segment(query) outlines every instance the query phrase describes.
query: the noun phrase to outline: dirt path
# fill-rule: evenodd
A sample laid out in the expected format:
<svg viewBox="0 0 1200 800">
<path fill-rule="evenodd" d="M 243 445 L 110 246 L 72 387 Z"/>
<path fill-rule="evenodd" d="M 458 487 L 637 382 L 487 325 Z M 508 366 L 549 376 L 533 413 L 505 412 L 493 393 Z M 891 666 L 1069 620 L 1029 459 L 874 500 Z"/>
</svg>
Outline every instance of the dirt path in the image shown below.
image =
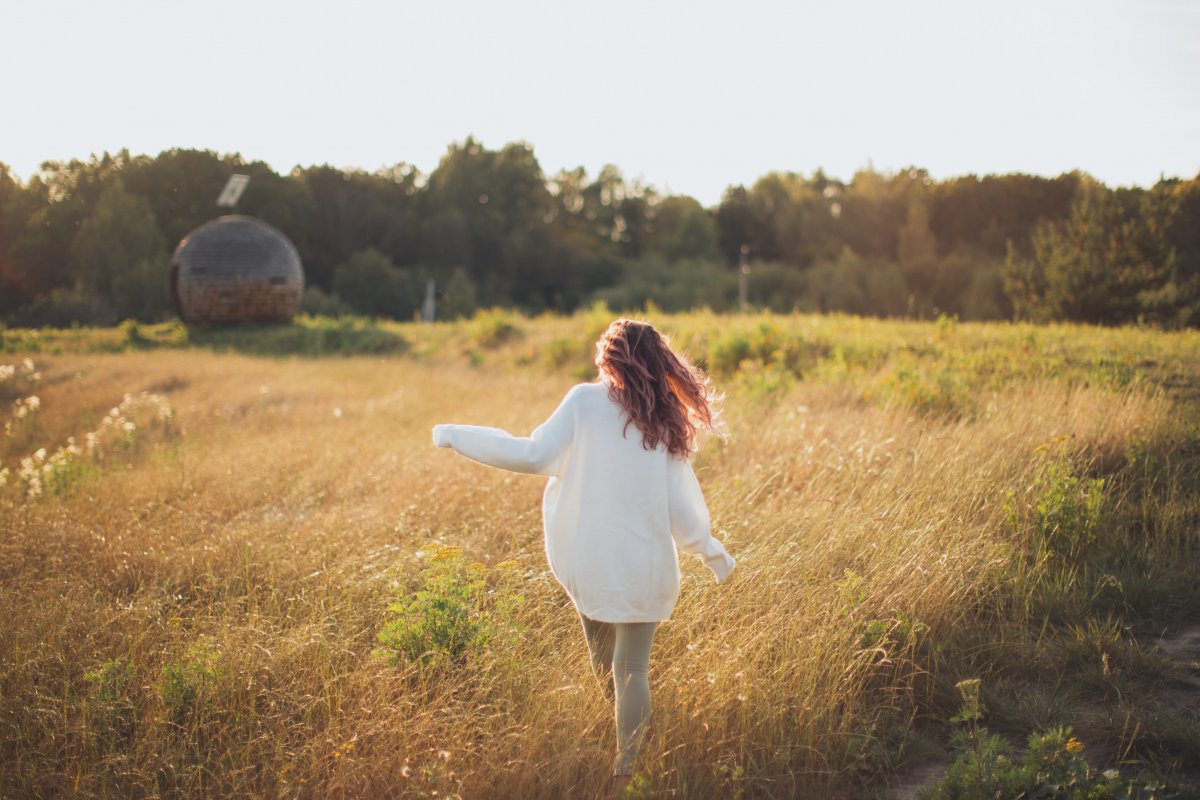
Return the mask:
<svg viewBox="0 0 1200 800">
<path fill-rule="evenodd" d="M 1181 679 L 1176 683 L 1164 689 L 1159 699 L 1163 705 L 1183 709 L 1200 720 L 1200 624 L 1195 624 L 1169 633 L 1151 642 L 1165 659 L 1173 665 L 1175 674 Z M 942 778 L 949 763 L 947 759 L 939 758 L 913 767 L 898 774 L 887 795 L 890 800 L 916 800 L 919 793 L 933 786 Z M 1185 788 L 1200 788 L 1200 765 L 1184 769 L 1179 778 Z"/>
<path fill-rule="evenodd" d="M 1200 624 L 1189 626 L 1162 637 L 1155 642 L 1161 654 L 1176 666 L 1175 673 L 1181 677 L 1181 682 L 1163 692 L 1162 703 L 1183 710 L 1200 726 Z M 1180 776 L 1181 783 L 1188 788 L 1200 788 L 1200 765 L 1188 765 Z"/>
</svg>

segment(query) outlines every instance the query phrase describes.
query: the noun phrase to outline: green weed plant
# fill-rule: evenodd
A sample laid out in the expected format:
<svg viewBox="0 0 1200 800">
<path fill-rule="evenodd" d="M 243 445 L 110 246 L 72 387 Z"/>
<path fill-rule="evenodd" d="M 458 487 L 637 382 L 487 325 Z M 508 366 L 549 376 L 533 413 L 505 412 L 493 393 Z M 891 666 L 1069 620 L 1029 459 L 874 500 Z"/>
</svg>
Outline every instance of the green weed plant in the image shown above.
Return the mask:
<svg viewBox="0 0 1200 800">
<path fill-rule="evenodd" d="M 515 590 L 514 562 L 503 562 L 490 570 L 483 563 L 467 561 L 460 548 L 448 545 L 435 545 L 420 551 L 429 563 L 420 576 L 420 587 L 414 593 L 403 596 L 387 608 L 393 616 L 375 637 L 380 647 L 374 652 L 393 666 L 399 667 L 413 663 L 434 667 L 459 665 L 497 645 L 514 642 L 519 630 L 515 615 L 524 598 Z"/>
</svg>

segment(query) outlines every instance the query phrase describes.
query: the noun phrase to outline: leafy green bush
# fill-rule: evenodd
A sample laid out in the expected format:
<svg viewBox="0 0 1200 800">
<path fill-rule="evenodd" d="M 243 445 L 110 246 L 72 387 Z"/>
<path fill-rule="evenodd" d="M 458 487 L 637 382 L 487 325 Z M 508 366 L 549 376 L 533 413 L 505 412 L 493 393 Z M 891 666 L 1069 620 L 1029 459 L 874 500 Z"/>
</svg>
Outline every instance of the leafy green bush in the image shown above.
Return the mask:
<svg viewBox="0 0 1200 800">
<path fill-rule="evenodd" d="M 475 346 L 487 349 L 493 349 L 515 338 L 522 333 L 517 321 L 519 317 L 512 312 L 497 307 L 489 309 L 480 309 L 476 311 L 470 324 L 469 333 L 470 342 Z"/>
<path fill-rule="evenodd" d="M 207 642 L 198 642 L 188 647 L 181 661 L 164 665 L 156 688 L 171 720 L 177 724 L 183 724 L 191 717 L 208 690 L 219 678 L 221 673 L 218 666 L 219 654 L 214 646 Z"/>
<path fill-rule="evenodd" d="M 560 337 L 550 341 L 546 346 L 543 352 L 543 358 L 546 364 L 553 369 L 557 369 L 573 361 L 581 361 L 586 354 L 586 349 L 576 340 L 569 337 Z"/>
<path fill-rule="evenodd" d="M 293 355 L 316 357 L 336 355 L 376 354 L 405 352 L 409 347 L 409 341 L 398 331 L 361 317 L 311 317 L 302 315 L 289 323 L 246 324 L 235 326 L 215 325 L 193 326 L 190 339 L 194 344 L 219 351 L 230 350 L 256 355 L 280 356 Z"/>
<path fill-rule="evenodd" d="M 729 377 L 741 371 L 761 369 L 776 370 L 794 377 L 803 377 L 831 353 L 831 347 L 821 338 L 810 338 L 803 334 L 799 335 L 782 330 L 776 322 L 765 318 L 749 329 L 735 329 L 718 336 L 709 343 L 703 356 L 699 360 L 707 371 L 718 377 Z"/>
<path fill-rule="evenodd" d="M 414 663 L 429 665 L 460 664 L 500 640 L 516 638 L 517 628 L 514 618 L 516 609 L 524 601 L 513 585 L 514 562 L 505 562 L 490 570 L 480 562 L 468 562 L 459 547 L 438 545 L 422 551 L 430 563 L 421 573 L 421 588 L 392 604 L 388 610 L 395 615 L 376 636 L 381 647 L 374 652 L 393 666 Z M 489 576 L 493 585 L 489 590 Z"/>
<path fill-rule="evenodd" d="M 1035 559 L 1062 557 L 1070 561 L 1078 560 L 1095 540 L 1103 516 L 1105 480 L 1101 478 L 1084 478 L 1077 474 L 1074 466 L 1064 453 L 1057 457 L 1042 463 L 1038 470 L 1033 484 L 1023 497 L 1010 493 L 1006 506 L 1010 529 L 1029 536 Z"/>
<path fill-rule="evenodd" d="M 335 294 L 328 293 L 315 286 L 307 286 L 304 291 L 301 306 L 302 312 L 312 316 L 339 317 L 352 315 L 354 312 L 351 306 Z"/>
<path fill-rule="evenodd" d="M 1000 736 L 990 734 L 979 723 L 985 711 L 979 700 L 979 679 L 971 679 L 957 684 L 964 704 L 952 721 L 964 726 L 954 732 L 953 741 L 958 753 L 945 775 L 935 786 L 921 793 L 922 800 L 993 800 L 998 798 L 1042 798 L 1057 800 L 1173 800 L 1197 796 L 1160 785 L 1123 777 L 1114 769 L 1097 772 L 1082 755 L 1085 745 L 1072 735 L 1070 727 L 1059 727 L 1029 735 L 1027 751 L 1017 759 L 1012 747 Z"/>
<path fill-rule="evenodd" d="M 84 708 L 87 729 L 107 748 L 132 734 L 136 708 L 128 692 L 137 673 L 132 665 L 122 660 L 108 660 L 83 675 L 87 687 Z"/>
<path fill-rule="evenodd" d="M 951 367 L 940 362 L 922 362 L 906 353 L 900 353 L 894 356 L 888 369 L 881 374 L 864 394 L 866 400 L 885 406 L 898 406 L 911 409 L 921 413 L 954 416 L 972 411 L 971 391 L 966 379 Z"/>
<path fill-rule="evenodd" d="M 410 319 L 419 307 L 422 299 L 422 289 L 420 279 L 412 271 L 396 267 L 386 255 L 372 248 L 354 253 L 346 263 L 337 267 L 333 280 L 333 288 L 336 295 L 358 313 L 374 317 L 389 317 L 395 319 Z"/>
</svg>

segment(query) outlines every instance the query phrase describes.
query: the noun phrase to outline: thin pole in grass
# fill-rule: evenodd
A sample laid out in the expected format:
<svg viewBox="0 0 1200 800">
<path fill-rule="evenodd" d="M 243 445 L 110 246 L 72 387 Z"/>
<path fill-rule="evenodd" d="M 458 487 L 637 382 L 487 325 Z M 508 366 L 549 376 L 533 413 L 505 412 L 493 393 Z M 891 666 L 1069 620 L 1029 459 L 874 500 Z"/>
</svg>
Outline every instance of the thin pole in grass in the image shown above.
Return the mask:
<svg viewBox="0 0 1200 800">
<path fill-rule="evenodd" d="M 744 244 L 740 246 L 739 255 L 739 310 L 744 313 L 749 310 L 748 291 L 748 280 L 750 272 L 750 267 L 748 258 L 749 252 L 749 244 Z"/>
</svg>

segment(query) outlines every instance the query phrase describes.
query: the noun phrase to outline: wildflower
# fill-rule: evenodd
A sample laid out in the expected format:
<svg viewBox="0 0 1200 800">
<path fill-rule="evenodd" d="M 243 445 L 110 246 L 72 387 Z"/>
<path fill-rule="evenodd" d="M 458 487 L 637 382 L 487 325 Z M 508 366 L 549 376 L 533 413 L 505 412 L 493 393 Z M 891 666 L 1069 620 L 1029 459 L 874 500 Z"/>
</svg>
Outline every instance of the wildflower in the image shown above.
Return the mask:
<svg viewBox="0 0 1200 800">
<path fill-rule="evenodd" d="M 27 357 L 22 360 L 22 371 L 26 373 L 32 373 L 35 369 L 35 363 L 29 358 Z"/>
<path fill-rule="evenodd" d="M 136 425 L 133 421 L 127 420 L 123 424 L 123 429 L 128 432 L 132 433 L 136 429 Z"/>
<path fill-rule="evenodd" d="M 44 447 L 38 449 L 33 455 L 34 459 L 38 461 L 44 461 L 46 457 L 47 452 Z"/>
<path fill-rule="evenodd" d="M 1084 744 L 1075 737 L 1071 736 L 1068 740 L 1065 748 L 1068 753 L 1075 754 L 1081 752 L 1084 748 Z"/>
<path fill-rule="evenodd" d="M 460 558 L 463 552 L 461 548 L 453 545 L 442 545 L 438 547 L 431 560 L 435 562 L 445 561 Z"/>
<path fill-rule="evenodd" d="M 12 379 L 16 370 L 14 365 L 0 365 L 0 383 L 2 383 Z"/>
<path fill-rule="evenodd" d="M 33 395 L 26 399 L 25 403 L 29 411 L 37 411 L 40 407 L 40 397 Z"/>
</svg>

